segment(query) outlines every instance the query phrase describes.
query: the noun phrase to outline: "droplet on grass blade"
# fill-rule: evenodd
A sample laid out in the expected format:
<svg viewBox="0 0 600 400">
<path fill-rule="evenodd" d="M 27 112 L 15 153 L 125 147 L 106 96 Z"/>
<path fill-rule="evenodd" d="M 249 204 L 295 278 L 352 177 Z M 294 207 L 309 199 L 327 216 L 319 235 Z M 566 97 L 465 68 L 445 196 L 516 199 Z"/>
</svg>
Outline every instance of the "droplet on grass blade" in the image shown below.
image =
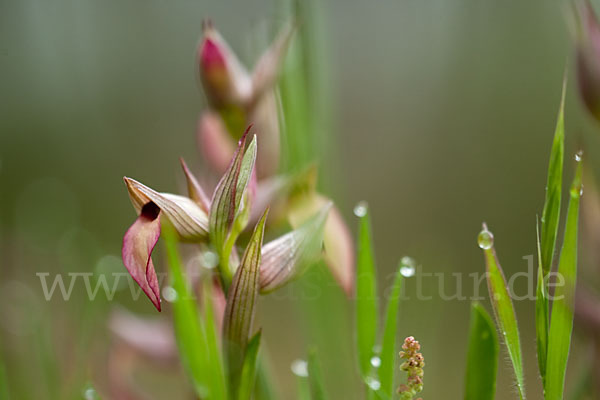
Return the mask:
<svg viewBox="0 0 600 400">
<path fill-rule="evenodd" d="M 367 385 L 372 389 L 372 390 L 377 391 L 381 388 L 381 383 L 376 379 L 371 377 L 367 377 L 366 380 Z"/>
<path fill-rule="evenodd" d="M 381 365 L 381 358 L 377 356 L 373 356 L 370 361 L 372 366 L 375 368 L 379 368 Z"/>
<path fill-rule="evenodd" d="M 407 277 L 411 277 L 415 275 L 416 267 L 416 262 L 413 258 L 406 256 L 404 256 L 400 261 L 400 272 L 402 276 Z"/>
<path fill-rule="evenodd" d="M 481 249 L 487 250 L 492 248 L 494 242 L 494 238 L 492 233 L 487 229 L 487 225 L 484 224 L 483 230 L 480 232 L 477 238 L 478 244 Z"/>
<path fill-rule="evenodd" d="M 360 218 L 365 216 L 368 210 L 368 205 L 366 201 L 362 201 L 358 203 L 357 203 L 353 210 L 354 214 L 358 217 Z"/>
<path fill-rule="evenodd" d="M 297 376 L 300 377 L 308 377 L 308 366 L 307 361 L 299 359 L 297 359 L 292 362 L 290 367 L 292 372 Z"/>
</svg>

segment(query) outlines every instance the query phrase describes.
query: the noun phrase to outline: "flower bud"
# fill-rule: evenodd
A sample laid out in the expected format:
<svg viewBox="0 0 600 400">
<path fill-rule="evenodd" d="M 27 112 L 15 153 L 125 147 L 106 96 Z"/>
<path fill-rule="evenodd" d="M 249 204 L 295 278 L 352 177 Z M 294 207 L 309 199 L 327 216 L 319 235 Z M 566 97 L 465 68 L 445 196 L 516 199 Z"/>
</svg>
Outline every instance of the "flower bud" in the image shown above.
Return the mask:
<svg viewBox="0 0 600 400">
<path fill-rule="evenodd" d="M 252 85 L 251 77 L 210 21 L 204 22 L 204 37 L 199 46 L 198 51 L 198 63 L 200 76 L 207 96 L 210 104 L 217 109 L 231 104 L 240 104 L 246 102 L 250 97 Z"/>
<path fill-rule="evenodd" d="M 578 85 L 582 100 L 586 107 L 597 120 L 600 120 L 600 26 L 597 17 L 589 0 L 582 0 L 576 5 L 577 9 L 576 46 L 576 64 Z"/>
</svg>

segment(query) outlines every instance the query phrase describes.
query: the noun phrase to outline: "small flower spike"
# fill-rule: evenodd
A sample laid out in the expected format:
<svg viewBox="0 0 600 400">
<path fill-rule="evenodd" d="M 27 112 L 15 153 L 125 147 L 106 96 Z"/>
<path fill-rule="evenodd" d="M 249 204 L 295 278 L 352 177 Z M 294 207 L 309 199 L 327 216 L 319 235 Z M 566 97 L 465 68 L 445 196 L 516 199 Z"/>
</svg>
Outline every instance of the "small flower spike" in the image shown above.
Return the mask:
<svg viewBox="0 0 600 400">
<path fill-rule="evenodd" d="M 406 338 L 402 347 L 403 351 L 400 352 L 400 357 L 406 360 L 400 367 L 401 370 L 407 372 L 408 376 L 407 383 L 400 385 L 398 391 L 401 400 L 412 400 L 423 388 L 423 369 L 425 365 L 423 355 L 419 352 L 420 346 L 419 342 L 414 339 L 415 338 L 411 336 Z M 422 400 L 421 398 L 416 400 Z"/>
</svg>

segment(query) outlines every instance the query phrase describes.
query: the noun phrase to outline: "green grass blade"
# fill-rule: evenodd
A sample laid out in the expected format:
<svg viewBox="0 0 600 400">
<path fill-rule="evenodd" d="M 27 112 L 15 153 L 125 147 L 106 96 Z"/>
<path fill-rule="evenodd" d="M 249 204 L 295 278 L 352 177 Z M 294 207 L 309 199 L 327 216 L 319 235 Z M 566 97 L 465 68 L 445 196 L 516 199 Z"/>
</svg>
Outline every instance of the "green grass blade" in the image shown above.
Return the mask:
<svg viewBox="0 0 600 400">
<path fill-rule="evenodd" d="M 312 350 L 309 354 L 308 361 L 308 377 L 310 389 L 312 400 L 325 400 L 329 397 L 327 397 L 324 385 L 321 368 L 319 360 L 316 351 Z"/>
<path fill-rule="evenodd" d="M 221 350 L 221 344 L 218 335 L 219 330 L 217 324 L 214 313 L 212 282 L 209 278 L 204 281 L 203 288 L 204 321 L 207 349 L 207 355 L 209 359 L 210 369 L 211 395 L 211 399 L 218 400 L 225 400 L 228 398 L 227 393 L 227 384 L 224 366 L 223 356 Z"/>
<path fill-rule="evenodd" d="M 577 239 L 579 204 L 582 187 L 582 164 L 579 160 L 573 182 L 570 191 L 570 199 L 567 213 L 564 238 L 559 260 L 558 273 L 564 281 L 564 285 L 557 285 L 553 295 L 551 316 L 548 340 L 548 351 L 545 390 L 546 400 L 561 400 L 563 396 L 566 370 L 570 347 L 574 316 L 573 312 L 577 265 Z"/>
<path fill-rule="evenodd" d="M 173 228 L 170 224 L 165 223 L 161 232 L 165 242 L 169 270 L 173 288 L 178 295 L 173 303 L 173 315 L 176 341 L 181 359 L 185 369 L 193 382 L 196 393 L 203 398 L 208 396 L 210 392 L 207 377 L 211 376 L 208 361 L 205 357 L 206 351 L 206 338 L 201 323 L 195 301 L 183 274 L 183 267 L 177 249 L 177 239 Z"/>
<path fill-rule="evenodd" d="M 386 312 L 386 317 L 382 342 L 381 363 L 379 370 L 379 378 L 381 385 L 381 391 L 387 398 L 391 398 L 394 392 L 394 373 L 397 367 L 396 361 L 398 353 L 396 347 L 398 312 L 403 279 L 402 273 L 398 270 L 396 274 L 391 293 L 388 300 Z"/>
<path fill-rule="evenodd" d="M 307 378 L 303 377 L 298 377 L 297 382 L 297 394 L 298 392 L 297 399 L 300 400 L 311 400 L 311 397 L 310 386 Z"/>
<path fill-rule="evenodd" d="M 257 375 L 257 367 L 258 363 L 257 358 L 260 345 L 261 331 L 258 331 L 253 337 L 248 344 L 241 375 L 240 386 L 238 394 L 238 400 L 244 400 L 251 399 L 255 384 Z"/>
<path fill-rule="evenodd" d="M 257 376 L 255 386 L 255 398 L 262 400 L 274 400 L 281 397 L 277 395 L 276 386 L 271 371 L 265 357 L 264 353 L 260 354 L 259 355 L 257 363 Z"/>
<path fill-rule="evenodd" d="M 373 348 L 375 344 L 377 327 L 378 323 L 377 318 L 378 311 L 375 268 L 372 245 L 371 229 L 369 211 L 365 208 L 364 215 L 360 216 L 358 239 L 357 270 L 356 297 L 356 331 L 358 351 L 359 366 L 359 370 L 363 378 L 368 378 L 371 368 L 370 361 L 373 355 Z"/>
<path fill-rule="evenodd" d="M 547 351 L 549 316 L 549 305 L 545 285 L 545 276 L 543 272 L 541 250 L 541 246 L 539 234 L 539 226 L 536 226 L 536 231 L 538 263 L 536 298 L 536 312 L 535 316 L 536 320 L 536 335 L 538 366 L 540 374 L 543 384 L 545 384 L 546 373 Z"/>
<path fill-rule="evenodd" d="M 465 381 L 465 400 L 493 400 L 495 395 L 496 381 L 499 347 L 497 336 L 492 319 L 484 308 L 479 303 L 473 303 L 471 309 L 471 316 L 469 340 Z"/>
<path fill-rule="evenodd" d="M 491 300 L 498 325 L 506 344 L 515 374 L 518 393 L 521 400 L 525 399 L 524 381 L 522 355 L 517 320 L 513 304 L 509 293 L 504 275 L 493 245 L 493 237 L 492 233 L 488 231 L 487 226 L 483 223 L 483 229 L 478 238 L 480 247 L 484 250 L 487 272 L 487 282 Z"/>
<path fill-rule="evenodd" d="M 544 272 L 544 276 L 548 274 L 551 269 L 554 255 L 559 222 L 561 204 L 562 182 L 564 150 L 564 109 L 566 86 L 566 78 L 563 84 L 563 89 L 562 96 L 554 138 L 549 162 L 545 201 L 542 215 L 541 236 L 542 267 Z"/>
</svg>

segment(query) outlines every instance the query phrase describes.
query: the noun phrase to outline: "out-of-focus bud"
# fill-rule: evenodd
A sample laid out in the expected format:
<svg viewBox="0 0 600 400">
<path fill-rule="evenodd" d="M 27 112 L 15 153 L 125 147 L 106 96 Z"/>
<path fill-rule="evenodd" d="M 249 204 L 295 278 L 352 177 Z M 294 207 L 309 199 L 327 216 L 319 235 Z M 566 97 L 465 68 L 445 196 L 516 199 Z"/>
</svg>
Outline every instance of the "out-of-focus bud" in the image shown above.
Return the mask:
<svg viewBox="0 0 600 400">
<path fill-rule="evenodd" d="M 575 39 L 576 41 L 576 60 L 577 76 L 580 94 L 585 105 L 594 117 L 600 121 L 600 25 L 594 10 L 589 0 L 579 0 L 576 5 Z"/>
<path fill-rule="evenodd" d="M 204 37 L 198 49 L 199 72 L 208 101 L 213 113 L 201 118 L 198 132 L 199 142 L 212 167 L 219 173 L 224 172 L 223 159 L 229 159 L 235 150 L 235 142 L 245 126 L 252 124 L 256 127 L 258 137 L 261 143 L 257 159 L 257 177 L 260 179 L 274 175 L 279 165 L 280 149 L 280 135 L 278 102 L 274 91 L 294 30 L 294 24 L 287 24 L 271 45 L 266 49 L 257 62 L 253 72 L 249 74 L 223 39 L 209 21 L 204 27 Z M 220 124 L 214 121 L 220 118 Z M 228 151 L 227 157 L 223 156 Z"/>
<path fill-rule="evenodd" d="M 345 292 L 350 296 L 353 290 L 354 284 L 354 250 L 352 238 L 349 230 L 339 210 L 334 205 L 331 209 L 325 223 L 324 232 L 324 237 L 325 259 L 334 277 Z M 323 196 L 316 193 L 312 195 L 293 203 L 288 213 L 288 218 L 292 227 L 297 228 L 312 215 L 331 201 Z"/>
<path fill-rule="evenodd" d="M 111 313 L 109 321 L 109 328 L 113 336 L 121 343 L 134 351 L 137 355 L 148 360 L 173 365 L 177 363 L 177 350 L 174 338 L 174 334 L 169 324 L 163 319 L 158 318 L 140 317 L 123 309 L 117 309 Z"/>
<path fill-rule="evenodd" d="M 255 127 L 261 145 L 258 149 L 256 169 L 258 178 L 271 177 L 275 175 L 279 167 L 280 153 L 280 137 L 279 114 L 277 99 L 275 92 L 271 91 L 265 95 L 261 99 L 251 110 L 249 113 L 248 121 Z"/>
<path fill-rule="evenodd" d="M 198 59 L 199 71 L 206 94 L 212 106 L 216 108 L 220 108 L 232 103 L 237 104 L 243 104 L 250 98 L 252 89 L 252 81 L 250 76 L 246 70 L 213 25 L 211 21 L 205 21 L 203 28 L 204 37 L 198 49 Z"/>
<path fill-rule="evenodd" d="M 295 30 L 294 24 L 288 23 L 280 32 L 275 40 L 271 45 L 261 56 L 256 64 L 252 73 L 252 101 L 255 102 L 262 97 L 262 95 L 272 90 L 275 86 L 286 54 Z"/>
<path fill-rule="evenodd" d="M 200 150 L 212 169 L 220 176 L 227 170 L 233 154 L 236 148 L 235 142 L 229 134 L 221 118 L 217 113 L 208 110 L 203 112 L 198 123 L 197 137 Z"/>
</svg>

